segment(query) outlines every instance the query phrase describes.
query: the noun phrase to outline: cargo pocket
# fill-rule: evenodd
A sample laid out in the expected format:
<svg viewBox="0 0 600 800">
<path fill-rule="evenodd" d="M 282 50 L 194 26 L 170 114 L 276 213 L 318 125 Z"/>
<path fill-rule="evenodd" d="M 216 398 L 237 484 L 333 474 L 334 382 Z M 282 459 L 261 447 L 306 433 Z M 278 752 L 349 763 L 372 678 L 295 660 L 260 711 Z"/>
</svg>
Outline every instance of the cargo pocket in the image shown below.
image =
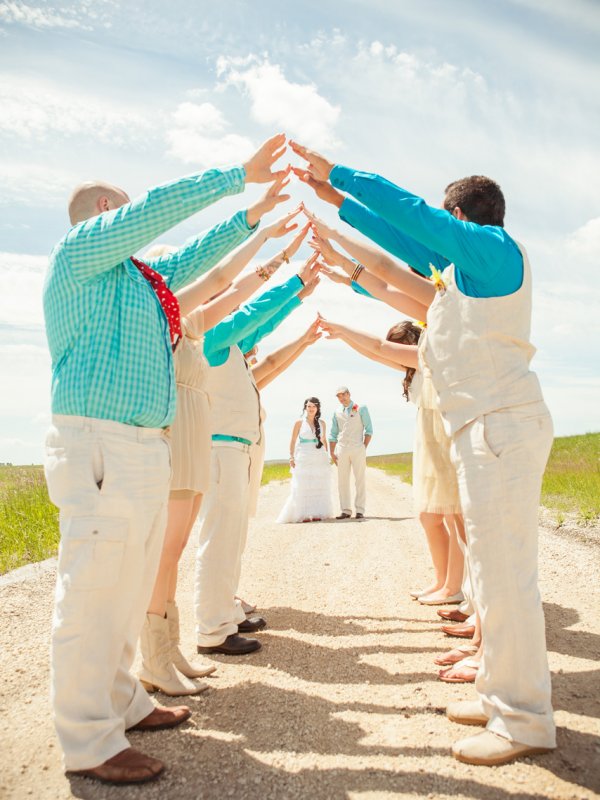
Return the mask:
<svg viewBox="0 0 600 800">
<path fill-rule="evenodd" d="M 88 591 L 109 589 L 116 585 L 120 577 L 128 534 L 129 524 L 128 520 L 123 518 L 97 517 L 75 517 L 68 520 L 62 533 L 59 561 L 59 570 L 64 585 L 79 591 Z"/>
</svg>

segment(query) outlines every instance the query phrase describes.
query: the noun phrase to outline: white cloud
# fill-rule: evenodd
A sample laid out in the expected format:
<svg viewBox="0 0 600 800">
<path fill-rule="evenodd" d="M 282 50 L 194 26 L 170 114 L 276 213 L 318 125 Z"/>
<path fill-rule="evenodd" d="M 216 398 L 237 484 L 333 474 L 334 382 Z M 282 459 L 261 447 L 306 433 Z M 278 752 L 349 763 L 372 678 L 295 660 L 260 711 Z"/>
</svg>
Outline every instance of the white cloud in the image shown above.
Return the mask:
<svg viewBox="0 0 600 800">
<path fill-rule="evenodd" d="M 0 294 L 0 323 L 7 325 L 24 326 L 43 326 L 42 291 L 44 276 L 48 261 L 47 257 L 23 254 L 0 252 L 0 280 L 4 290 Z"/>
<path fill-rule="evenodd" d="M 21 24 L 38 29 L 59 28 L 78 28 L 84 30 L 91 30 L 90 26 L 84 25 L 80 19 L 66 15 L 51 7 L 43 8 L 36 8 L 21 2 L 5 2 L 0 8 L 0 22 Z"/>
<path fill-rule="evenodd" d="M 67 171 L 42 164 L 11 162 L 0 162 L 0 184 L 2 188 L 0 195 L 0 206 L 12 204 L 34 205 L 38 206 L 64 198 L 78 181 L 78 178 Z"/>
<path fill-rule="evenodd" d="M 0 77 L 0 133 L 17 138 L 23 143 L 62 137 L 84 136 L 91 141 L 98 140 L 118 146 L 127 143 L 134 142 L 139 145 L 143 140 L 151 136 L 156 126 L 152 118 L 130 105 L 122 106 L 89 93 L 70 92 L 43 80 L 22 78 L 5 72 Z"/>
<path fill-rule="evenodd" d="M 234 86 L 247 94 L 251 102 L 251 114 L 256 121 L 265 126 L 280 129 L 316 148 L 331 148 L 338 144 L 334 129 L 340 117 L 340 107 L 331 103 L 319 93 L 317 86 L 311 83 L 294 83 L 286 78 L 280 65 L 271 63 L 267 58 L 262 60 L 252 56 L 241 60 L 232 58 L 220 57 L 217 64 L 217 73 L 225 86 Z"/>
<path fill-rule="evenodd" d="M 168 154 L 184 162 L 202 167 L 238 163 L 247 159 L 256 149 L 248 137 L 233 133 L 223 133 L 229 124 L 220 110 L 209 102 L 198 104 L 186 102 L 179 105 L 172 116 L 174 126 L 167 130 L 166 137 L 169 147 Z"/>
</svg>

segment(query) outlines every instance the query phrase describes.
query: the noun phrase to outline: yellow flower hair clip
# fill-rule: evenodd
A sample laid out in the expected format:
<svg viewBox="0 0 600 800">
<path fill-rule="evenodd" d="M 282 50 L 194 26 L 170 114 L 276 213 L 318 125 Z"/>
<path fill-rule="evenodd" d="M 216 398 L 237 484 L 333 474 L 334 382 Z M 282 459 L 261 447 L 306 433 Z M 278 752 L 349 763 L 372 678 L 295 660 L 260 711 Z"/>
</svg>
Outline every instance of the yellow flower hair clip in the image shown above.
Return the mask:
<svg viewBox="0 0 600 800">
<path fill-rule="evenodd" d="M 419 327 L 423 329 L 426 329 L 427 327 L 427 323 L 423 321 L 419 320 L 414 320 L 414 324 Z"/>
<path fill-rule="evenodd" d="M 438 269 L 432 264 L 430 264 L 431 278 L 434 284 L 435 288 L 437 292 L 444 293 L 446 289 L 446 285 L 443 280 L 442 276 L 442 272 Z"/>
</svg>

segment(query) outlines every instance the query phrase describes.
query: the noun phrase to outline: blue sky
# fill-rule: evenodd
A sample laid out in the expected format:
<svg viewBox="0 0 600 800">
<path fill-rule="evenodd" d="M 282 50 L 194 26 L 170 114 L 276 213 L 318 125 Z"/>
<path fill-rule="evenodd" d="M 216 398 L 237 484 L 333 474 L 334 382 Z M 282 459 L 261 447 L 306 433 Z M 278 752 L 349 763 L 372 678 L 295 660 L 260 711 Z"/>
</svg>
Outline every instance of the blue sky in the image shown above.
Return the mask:
<svg viewBox="0 0 600 800">
<path fill-rule="evenodd" d="M 598 261 L 600 246 L 599 60 L 600 6 L 592 0 L 511 0 L 481 3 L 459 0 L 304 2 L 130 2 L 111 0 L 35 3 L 0 1 L 0 276 L 4 290 L 0 299 L 0 461 L 41 462 L 43 434 L 49 420 L 49 365 L 39 298 L 48 253 L 67 228 L 66 201 L 73 184 L 96 177 L 116 183 L 133 195 L 156 183 L 203 168 L 243 160 L 261 140 L 280 130 L 327 153 L 333 160 L 384 175 L 439 205 L 444 185 L 465 174 L 486 173 L 500 182 L 507 196 L 507 230 L 528 248 L 535 284 L 532 338 L 539 351 L 534 359 L 559 435 L 600 429 L 600 343 Z M 320 342 L 263 393 L 268 416 L 268 458 L 285 457 L 290 429 L 306 395 L 320 395 L 327 414 L 333 410 L 336 385 L 349 383 L 356 400 L 369 404 L 375 425 L 373 453 L 411 449 L 414 412 L 401 398 L 401 375 L 357 357 L 340 342 Z M 280 329 L 279 340 L 265 339 L 264 354 L 308 325 L 316 311 L 384 334 L 398 313 L 324 281 L 315 295 Z M 162 238 L 173 245 L 247 204 L 258 192 L 252 186 L 245 194 L 218 203 Z M 336 216 L 295 183 L 293 198 L 304 199 L 333 223 Z"/>
</svg>

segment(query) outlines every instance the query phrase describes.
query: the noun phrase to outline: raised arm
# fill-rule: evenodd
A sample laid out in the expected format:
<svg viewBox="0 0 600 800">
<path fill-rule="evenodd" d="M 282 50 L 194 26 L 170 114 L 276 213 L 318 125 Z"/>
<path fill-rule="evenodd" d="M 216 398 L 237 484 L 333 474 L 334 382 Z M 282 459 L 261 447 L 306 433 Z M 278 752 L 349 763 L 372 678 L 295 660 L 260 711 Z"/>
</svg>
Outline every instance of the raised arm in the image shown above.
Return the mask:
<svg viewBox="0 0 600 800">
<path fill-rule="evenodd" d="M 315 231 L 321 239 L 330 239 L 335 241 L 339 244 L 354 258 L 367 268 L 367 270 L 388 284 L 392 285 L 400 291 L 427 308 L 431 303 L 435 295 L 435 287 L 432 282 L 420 276 L 401 266 L 378 248 L 368 244 L 360 242 L 328 226 L 305 209 L 305 213 L 313 225 Z"/>
<path fill-rule="evenodd" d="M 320 334 L 317 329 L 319 322 L 318 317 L 303 334 L 286 345 L 279 348 L 271 353 L 252 368 L 252 372 L 259 390 L 263 389 L 295 362 L 305 349 L 320 338 Z"/>
<path fill-rule="evenodd" d="M 329 338 L 340 338 L 352 347 L 357 344 L 367 353 L 382 357 L 403 367 L 418 368 L 417 346 L 390 342 L 368 333 L 337 323 L 333 323 L 321 318 L 321 329 L 327 333 Z"/>
<path fill-rule="evenodd" d="M 425 319 L 427 312 L 426 306 L 377 277 L 360 265 L 345 256 L 333 247 L 329 241 L 315 232 L 310 246 L 318 252 L 327 264 L 340 266 L 348 277 L 347 285 L 351 286 L 357 293 L 373 297 L 409 316 L 416 319 Z M 332 280 L 337 280 L 336 276 L 329 271 L 323 270 Z M 357 270 L 359 266 L 364 268 Z"/>
<path fill-rule="evenodd" d="M 182 315 L 186 316 L 196 307 L 205 303 L 231 285 L 240 272 L 257 253 L 263 244 L 269 239 L 283 236 L 296 228 L 297 224 L 289 224 L 298 211 L 294 211 L 256 234 L 232 253 L 208 274 L 177 293 Z M 295 254 L 307 232 L 306 226 L 292 241 L 287 249 L 284 249 L 266 264 L 262 276 L 265 281 L 284 261 L 289 260 L 290 254 Z M 252 276 L 259 281 L 253 280 L 254 291 L 260 286 L 260 268 Z M 231 307 L 230 311 L 250 296 L 251 292 L 242 297 Z M 207 329 L 215 325 L 206 323 Z M 222 319 L 223 314 L 214 324 Z M 235 284 L 239 286 L 239 281 Z"/>
</svg>

